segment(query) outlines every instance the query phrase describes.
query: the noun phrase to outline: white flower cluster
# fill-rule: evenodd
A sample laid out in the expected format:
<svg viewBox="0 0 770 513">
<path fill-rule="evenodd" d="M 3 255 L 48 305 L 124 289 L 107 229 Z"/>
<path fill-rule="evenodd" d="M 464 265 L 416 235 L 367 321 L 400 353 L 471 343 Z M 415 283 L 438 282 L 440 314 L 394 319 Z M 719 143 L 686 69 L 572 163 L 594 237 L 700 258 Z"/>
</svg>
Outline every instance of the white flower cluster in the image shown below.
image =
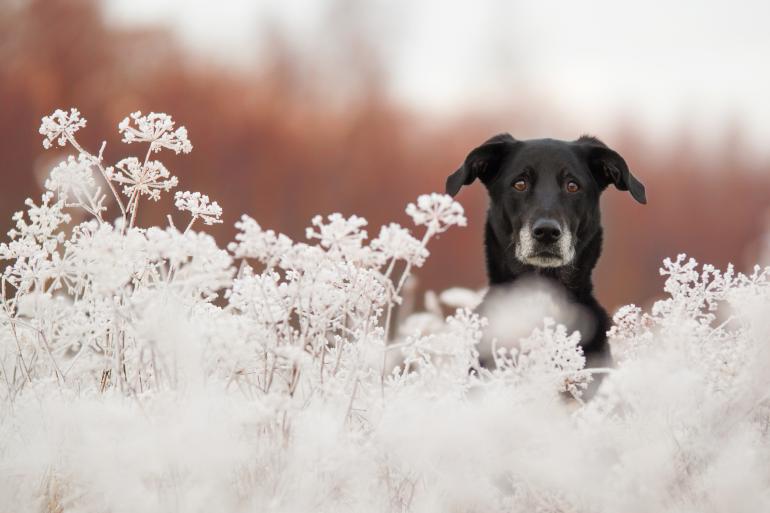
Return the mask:
<svg viewBox="0 0 770 513">
<path fill-rule="evenodd" d="M 206 225 L 211 225 L 221 223 L 222 210 L 216 201 L 210 202 L 209 197 L 198 192 L 183 191 L 175 193 L 175 205 L 179 210 L 191 212 L 193 219 L 201 218 Z"/>
<path fill-rule="evenodd" d="M 577 335 L 546 319 L 533 332 L 494 352 L 494 369 L 479 366 L 479 344 L 490 327 L 478 313 L 453 306 L 478 304 L 479 293 L 460 290 L 426 295 L 426 309 L 392 327 L 410 269 L 423 265 L 431 237 L 465 221 L 461 207 L 446 195 L 424 195 L 406 209 L 424 233 L 420 240 L 406 228 L 390 223 L 367 245 L 366 220 L 337 214 L 312 219 L 306 242 L 295 242 L 243 215 L 236 240 L 223 251 L 209 234 L 192 230 L 193 221 L 221 222 L 221 208 L 199 193 L 177 193 L 177 206 L 193 216 L 188 228 L 136 226 L 124 216 L 107 222 L 97 174 L 124 188 L 133 215 L 140 196 L 154 197 L 171 177 L 147 161 L 125 159 L 108 172 L 100 157 L 80 150 L 73 133 L 86 122 L 73 113 L 52 115 L 41 130 L 49 143 L 61 137 L 81 153 L 54 167 L 40 203 L 28 199 L 0 253 L 5 266 L 0 279 L 0 502 L 8 511 L 138 511 L 199 510 L 258 511 L 589 511 L 766 511 L 770 509 L 770 379 L 766 370 L 770 364 L 770 267 L 745 274 L 698 265 L 682 256 L 664 263 L 666 296 L 648 312 L 632 305 L 619 310 L 610 334 L 616 368 L 587 370 Z M 124 138 L 174 150 L 183 138 L 166 115 L 137 116 Z M 594 371 L 607 374 L 596 397 L 584 403 L 580 398 Z M 69 210 L 82 209 L 91 218 L 81 222 Z M 510 311 L 511 330 L 524 312 Z"/>
<path fill-rule="evenodd" d="M 3 274 L 4 303 L 7 318 L 1 326 L 9 328 L 17 351 L 12 367 L 23 370 L 11 379 L 5 398 L 12 401 L 38 379 L 53 371 L 60 385 L 84 384 L 85 370 L 96 372 L 99 389 L 112 388 L 131 393 L 172 388 L 179 380 L 160 348 L 159 334 L 147 327 L 147 313 L 174 304 L 187 305 L 191 311 L 206 311 L 211 324 L 199 333 L 244 329 L 233 337 L 258 349 L 261 360 L 233 358 L 243 352 L 217 336 L 207 351 L 233 366 L 224 375 L 241 382 L 233 367 L 256 366 L 270 379 L 251 383 L 268 393 L 275 378 L 297 373 L 288 386 L 314 386 L 327 372 L 345 386 L 375 374 L 383 384 L 386 371 L 383 348 L 401 288 L 412 267 L 424 264 L 431 231 L 420 242 L 395 223 L 383 228 L 379 237 L 367 245 L 366 221 L 358 217 L 344 218 L 338 214 L 314 218 L 306 236 L 319 245 L 292 242 L 288 237 L 260 227 L 254 220 L 245 216 L 236 225 L 240 232 L 230 246 L 233 256 L 218 248 L 211 237 L 191 230 L 197 218 L 207 225 L 221 223 L 222 208 L 200 192 L 177 192 L 175 207 L 191 214 L 191 222 L 182 233 L 174 227 L 139 229 L 134 224 L 141 196 L 156 200 L 179 182 L 161 162 L 129 156 L 107 167 L 101 157 L 84 151 L 73 134 L 86 123 L 74 108 L 69 115 L 59 111 L 45 118 L 40 131 L 48 138 L 60 138 L 79 152 L 52 169 L 41 204 L 27 200 L 28 211 L 15 214 L 16 227 L 9 234 L 11 241 L 0 245 L 0 258 L 9 262 Z M 148 155 L 162 147 L 184 152 L 190 149 L 184 128 L 177 129 L 168 115 L 134 113 L 120 124 L 125 142 L 149 142 Z M 95 171 L 105 179 L 124 215 L 112 224 L 102 216 L 107 208 Z M 67 209 L 80 209 L 93 216 L 68 230 L 66 226 L 72 219 Z M 243 259 L 236 278 L 233 258 L 258 260 L 265 267 L 259 274 Z M 299 363 L 317 365 L 323 361 L 321 374 L 293 367 Z M 214 307 L 211 301 L 225 295 L 227 308 Z M 121 187 L 128 206 L 124 208 L 115 186 Z M 358 338 L 370 340 L 369 349 L 362 351 Z M 398 279 L 393 275 L 397 262 L 403 262 Z M 379 347 L 381 358 L 372 358 L 371 348 Z M 219 376 L 226 368 L 206 366 Z M 55 304 L 56 318 L 47 318 Z M 69 325 L 77 318 L 77 330 Z"/>
<path fill-rule="evenodd" d="M 337 212 L 328 216 L 328 222 L 324 223 L 322 216 L 315 216 L 310 223 L 317 229 L 311 228 L 306 228 L 306 237 L 309 239 L 318 239 L 322 247 L 336 251 L 345 254 L 350 254 L 355 252 L 361 248 L 363 240 L 367 238 L 367 232 L 361 229 L 368 224 L 366 220 L 354 215 L 347 219 Z"/>
<path fill-rule="evenodd" d="M 522 339 L 518 348 L 501 347 L 496 349 L 495 357 L 496 367 L 504 377 L 520 384 L 525 380 L 536 380 L 535 384 L 548 390 L 570 393 L 573 397 L 580 398 L 583 391 L 593 378 L 589 372 L 581 372 L 586 363 L 579 341 L 580 337 L 578 332 L 568 334 L 564 326 L 555 324 L 554 320 L 546 317 L 543 329 L 536 328 L 530 336 Z"/>
<path fill-rule="evenodd" d="M 87 125 L 77 109 L 71 108 L 69 114 L 59 109 L 49 116 L 43 117 L 39 131 L 44 137 L 43 146 L 49 149 L 54 141 L 63 147 L 68 144 L 78 151 L 78 157 L 70 156 L 54 169 L 46 183 L 46 188 L 57 193 L 60 201 L 67 206 L 81 208 L 96 218 L 100 222 L 104 222 L 101 214 L 108 209 L 104 204 L 106 197 L 96 184 L 92 169 L 99 169 L 122 213 L 122 229 L 134 227 L 140 197 L 145 196 L 155 201 L 159 200 L 161 192 L 167 192 L 178 185 L 178 179 L 172 175 L 162 162 L 149 159 L 151 153 L 167 148 L 177 153 L 189 153 L 192 148 L 185 126 L 174 129 L 175 124 L 171 117 L 162 113 L 152 113 L 143 117 L 140 112 L 133 113 L 119 124 L 119 130 L 125 143 L 142 142 L 150 143 L 143 162 L 135 157 L 128 157 L 119 161 L 113 166 L 104 166 L 102 157 L 104 144 L 97 156 L 83 149 L 76 139 L 75 132 Z M 215 203 L 211 205 L 197 205 L 198 213 L 193 219 L 202 218 L 207 224 L 216 223 L 222 211 Z M 126 207 L 115 187 L 120 187 L 129 200 Z M 184 204 L 191 209 L 196 199 L 187 199 Z M 200 195 L 196 201 L 202 202 Z"/>
<path fill-rule="evenodd" d="M 429 254 L 427 250 L 421 242 L 413 237 L 408 230 L 395 223 L 390 224 L 382 227 L 377 238 L 371 241 L 372 248 L 381 252 L 388 259 L 405 260 L 411 262 L 417 267 L 421 267 L 424 263 Z"/>
<path fill-rule="evenodd" d="M 251 217 L 243 215 L 240 221 L 236 222 L 235 227 L 240 231 L 236 236 L 236 242 L 229 243 L 228 248 L 236 258 L 249 258 L 257 260 L 268 267 L 275 267 L 283 255 L 287 254 L 293 243 L 290 238 L 282 234 L 277 234 L 272 230 L 265 230 Z"/>
<path fill-rule="evenodd" d="M 169 170 L 160 161 L 149 161 L 143 164 L 135 157 L 129 157 L 121 160 L 112 167 L 106 168 L 106 174 L 108 179 L 123 186 L 123 193 L 130 198 L 144 195 L 153 200 L 159 201 L 161 191 L 169 191 L 178 185 L 178 179 L 170 174 Z M 129 206 L 130 210 L 135 207 L 133 201 Z"/>
<path fill-rule="evenodd" d="M 175 124 L 171 117 L 166 114 L 152 112 L 145 116 L 138 110 L 122 120 L 119 124 L 119 131 L 123 136 L 123 142 L 127 143 L 142 142 L 148 142 L 152 151 L 159 152 L 163 147 L 178 153 L 188 153 L 192 151 L 192 145 L 189 140 L 185 126 L 174 129 Z"/>
<path fill-rule="evenodd" d="M 661 352 L 680 354 L 688 359 L 688 368 L 698 369 L 706 378 L 709 391 L 722 391 L 732 389 L 742 378 L 740 370 L 750 364 L 757 347 L 745 347 L 750 340 L 742 328 L 759 308 L 770 307 L 770 268 L 755 267 L 751 275 L 736 273 L 731 264 L 724 272 L 705 264 L 699 271 L 697 261 L 680 254 L 675 260 L 666 259 L 659 273 L 667 277 L 664 288 L 670 297 L 656 302 L 648 314 L 632 304 L 622 308 L 614 316 L 615 325 L 609 333 L 615 347 L 617 356 L 624 359 L 638 361 Z"/>
<path fill-rule="evenodd" d="M 24 211 L 18 211 L 12 216 L 16 226 L 8 232 L 8 236 L 16 243 L 22 243 L 27 242 L 26 247 L 37 247 L 49 251 L 55 249 L 56 243 L 63 240 L 64 234 L 59 230 L 61 225 L 67 223 L 71 220 L 71 216 L 63 212 L 63 202 L 56 202 L 52 203 L 53 193 L 48 192 L 42 195 L 40 204 L 36 205 L 30 197 L 23 203 L 28 207 L 26 212 L 28 221 L 24 217 Z"/>
<path fill-rule="evenodd" d="M 59 146 L 65 146 L 70 138 L 81 128 L 86 127 L 86 120 L 80 117 L 80 113 L 77 109 L 73 108 L 68 113 L 58 108 L 51 116 L 43 116 L 41 125 L 39 129 L 39 133 L 44 136 L 43 145 L 46 149 L 50 148 L 55 141 Z"/>
<path fill-rule="evenodd" d="M 94 164 L 91 160 L 89 156 L 82 154 L 77 157 L 69 156 L 52 170 L 48 178 L 45 182 L 45 188 L 58 194 L 58 197 L 66 201 L 72 197 L 75 199 L 80 199 L 81 195 L 89 195 L 96 187 L 96 183 L 91 168 Z"/>
<path fill-rule="evenodd" d="M 460 204 L 447 195 L 433 193 L 429 195 L 421 195 L 417 200 L 417 204 L 410 203 L 407 207 L 406 212 L 413 220 L 416 225 L 422 225 L 427 227 L 430 233 L 440 233 L 455 225 L 460 226 L 466 226 L 467 221 L 464 215 L 464 210 Z"/>
</svg>

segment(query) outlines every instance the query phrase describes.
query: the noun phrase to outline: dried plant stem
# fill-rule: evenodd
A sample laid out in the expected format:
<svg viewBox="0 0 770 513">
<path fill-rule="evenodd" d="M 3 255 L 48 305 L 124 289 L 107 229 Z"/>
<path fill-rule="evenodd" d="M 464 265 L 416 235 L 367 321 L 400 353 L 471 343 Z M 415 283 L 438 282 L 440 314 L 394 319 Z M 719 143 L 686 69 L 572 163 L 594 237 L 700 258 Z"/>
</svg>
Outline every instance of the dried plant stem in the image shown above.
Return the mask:
<svg viewBox="0 0 770 513">
<path fill-rule="evenodd" d="M 345 422 L 347 422 L 351 415 L 356 394 L 358 390 L 359 384 L 360 379 L 356 371 L 356 375 L 349 401 L 345 416 Z"/>
<path fill-rule="evenodd" d="M 135 224 L 136 216 L 140 194 L 140 189 L 136 187 L 129 201 L 131 213 L 129 228 L 133 228 Z M 142 167 L 142 174 L 137 183 L 142 183 L 149 170 L 148 166 L 149 158 L 154 147 L 154 142 L 151 142 L 148 148 Z"/>
<path fill-rule="evenodd" d="M 14 323 L 15 318 L 11 313 L 6 299 L 6 280 L 4 275 L 0 281 L 2 285 L 0 291 L 2 295 L 1 299 L 11 331 L 15 341 L 18 353 L 18 357 L 28 382 L 32 381 L 29 368 L 24 359 L 18 334 Z"/>
<path fill-rule="evenodd" d="M 83 149 L 74 137 L 68 134 L 66 137 L 70 143 L 78 152 L 86 155 L 92 159 L 96 164 L 102 175 L 102 176 L 107 183 L 119 207 L 125 226 L 125 222 L 127 215 L 126 209 L 122 201 L 118 192 L 115 188 L 113 183 L 108 177 L 105 169 L 102 163 L 103 153 L 106 143 L 102 144 L 98 157 L 95 157 L 90 153 Z"/>
<path fill-rule="evenodd" d="M 406 264 L 406 266 L 399 279 L 398 285 L 392 289 L 392 282 L 388 280 L 389 287 L 391 287 L 391 298 L 388 303 L 384 328 L 386 344 L 390 339 L 390 332 L 392 320 L 393 308 L 401 290 L 410 274 L 413 263 L 410 259 Z M 384 384 L 387 365 L 387 351 L 383 349 L 383 353 L 380 380 L 384 395 Z M 430 239 L 435 233 L 433 229 L 429 227 L 426 231 L 421 241 L 422 248 L 426 248 Z M 388 268 L 387 275 L 389 276 L 392 271 L 395 260 L 393 260 Z"/>
</svg>

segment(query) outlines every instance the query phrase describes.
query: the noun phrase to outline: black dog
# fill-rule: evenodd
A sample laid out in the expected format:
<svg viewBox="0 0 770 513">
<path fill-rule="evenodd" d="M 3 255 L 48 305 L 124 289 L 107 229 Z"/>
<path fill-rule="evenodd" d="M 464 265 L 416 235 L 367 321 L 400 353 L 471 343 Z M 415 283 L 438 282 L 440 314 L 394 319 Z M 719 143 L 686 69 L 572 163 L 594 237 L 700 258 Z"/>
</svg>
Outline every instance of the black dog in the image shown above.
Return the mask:
<svg viewBox="0 0 770 513">
<path fill-rule="evenodd" d="M 490 286 L 489 298 L 495 291 L 532 276 L 541 277 L 563 289 L 569 301 L 575 303 L 588 313 L 590 323 L 581 328 L 581 342 L 589 368 L 609 365 L 612 361 L 605 335 L 610 323 L 607 313 L 594 297 L 591 274 L 601 253 L 602 235 L 599 207 L 600 193 L 611 183 L 618 189 L 628 191 L 640 203 L 646 203 L 645 188 L 631 173 L 623 158 L 596 138 L 584 136 L 573 142 L 546 139 L 518 141 L 508 134 L 500 134 L 491 138 L 468 154 L 463 165 L 446 180 L 446 192 L 454 197 L 463 185 L 468 185 L 478 178 L 487 188 L 490 200 L 485 231 L 486 262 Z"/>
</svg>

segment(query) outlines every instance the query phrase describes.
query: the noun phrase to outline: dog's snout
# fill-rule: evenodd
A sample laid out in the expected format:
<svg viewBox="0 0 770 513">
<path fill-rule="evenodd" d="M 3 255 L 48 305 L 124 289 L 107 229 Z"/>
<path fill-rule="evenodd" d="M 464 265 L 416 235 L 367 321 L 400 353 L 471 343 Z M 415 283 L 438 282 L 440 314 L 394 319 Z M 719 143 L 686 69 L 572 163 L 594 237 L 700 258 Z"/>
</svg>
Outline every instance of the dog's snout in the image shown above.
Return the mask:
<svg viewBox="0 0 770 513">
<path fill-rule="evenodd" d="M 539 219 L 533 224 L 532 231 L 533 236 L 538 242 L 547 243 L 552 243 L 557 241 L 561 236 L 561 229 L 559 223 L 552 219 Z"/>
</svg>

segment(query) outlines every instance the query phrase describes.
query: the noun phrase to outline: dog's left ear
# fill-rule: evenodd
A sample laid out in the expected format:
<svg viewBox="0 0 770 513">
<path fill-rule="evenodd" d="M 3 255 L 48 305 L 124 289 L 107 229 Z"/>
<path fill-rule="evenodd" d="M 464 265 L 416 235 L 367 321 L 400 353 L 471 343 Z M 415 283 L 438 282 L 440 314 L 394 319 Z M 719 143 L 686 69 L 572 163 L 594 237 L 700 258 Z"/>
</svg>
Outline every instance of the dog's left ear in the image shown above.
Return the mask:
<svg viewBox="0 0 770 513">
<path fill-rule="evenodd" d="M 510 149 L 518 143 L 510 134 L 504 133 L 493 136 L 468 154 L 462 166 L 446 179 L 446 193 L 454 197 L 463 185 L 468 185 L 478 178 L 486 184 L 495 176 L 501 162 Z"/>
<path fill-rule="evenodd" d="M 573 143 L 578 147 L 585 157 L 589 167 L 600 186 L 604 188 L 611 183 L 619 190 L 628 190 L 634 199 L 642 204 L 646 204 L 646 194 L 644 185 L 636 179 L 630 171 L 624 159 L 616 152 L 594 137 L 584 136 Z"/>
</svg>

